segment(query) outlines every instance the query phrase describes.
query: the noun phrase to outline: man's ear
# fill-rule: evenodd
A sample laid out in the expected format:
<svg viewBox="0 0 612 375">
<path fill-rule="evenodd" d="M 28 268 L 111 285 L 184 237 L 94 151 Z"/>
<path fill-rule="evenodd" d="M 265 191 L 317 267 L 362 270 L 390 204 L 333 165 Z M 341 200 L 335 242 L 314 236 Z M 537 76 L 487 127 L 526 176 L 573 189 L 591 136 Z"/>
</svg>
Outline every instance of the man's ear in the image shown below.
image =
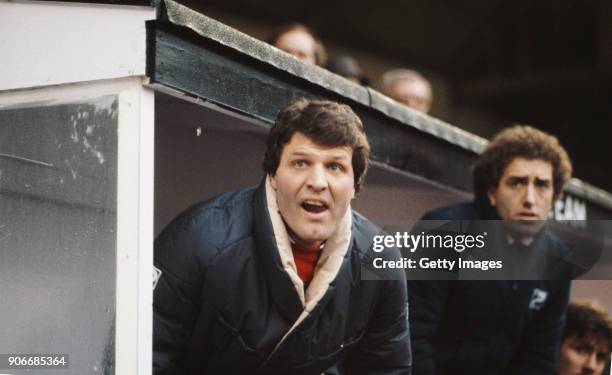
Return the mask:
<svg viewBox="0 0 612 375">
<path fill-rule="evenodd" d="M 496 205 L 497 200 L 496 197 L 496 192 L 497 188 L 495 187 L 490 187 L 487 192 L 487 196 L 491 205 L 491 206 L 495 207 Z"/>
<path fill-rule="evenodd" d="M 275 175 L 271 174 L 269 174 L 270 183 L 271 187 L 275 190 L 277 190 L 276 182 L 275 177 Z"/>
</svg>

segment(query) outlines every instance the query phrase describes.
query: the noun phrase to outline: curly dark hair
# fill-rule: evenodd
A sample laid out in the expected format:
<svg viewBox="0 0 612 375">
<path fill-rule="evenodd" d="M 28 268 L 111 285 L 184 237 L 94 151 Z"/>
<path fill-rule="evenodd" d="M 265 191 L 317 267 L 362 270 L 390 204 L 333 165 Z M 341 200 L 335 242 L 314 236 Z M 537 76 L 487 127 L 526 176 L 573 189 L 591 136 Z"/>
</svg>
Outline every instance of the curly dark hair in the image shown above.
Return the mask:
<svg viewBox="0 0 612 375">
<path fill-rule="evenodd" d="M 267 138 L 267 145 L 263 165 L 264 171 L 271 175 L 275 174 L 279 164 L 284 146 L 288 143 L 296 132 L 302 133 L 319 145 L 330 147 L 341 147 L 346 146 L 352 148 L 352 166 L 354 174 L 354 181 L 355 191 L 358 192 L 364 181 L 369 161 L 370 147 L 361 121 L 349 106 L 329 101 L 298 99 L 280 110 Z"/>
<path fill-rule="evenodd" d="M 516 125 L 505 129 L 496 134 L 475 162 L 472 169 L 474 191 L 477 197 L 485 196 L 489 189 L 497 186 L 504 170 L 515 158 L 520 157 L 532 160 L 541 159 L 552 164 L 553 172 L 553 179 L 554 199 L 558 198 L 562 191 L 564 186 L 572 176 L 572 165 L 567 153 L 556 137 L 529 126 Z"/>
<path fill-rule="evenodd" d="M 594 340 L 607 346 L 609 352 L 612 351 L 612 321 L 606 311 L 596 304 L 592 302 L 571 302 L 566 311 L 566 323 L 563 335 L 563 339 L 569 338 L 574 336 L 579 339 L 583 339 Z"/>
</svg>

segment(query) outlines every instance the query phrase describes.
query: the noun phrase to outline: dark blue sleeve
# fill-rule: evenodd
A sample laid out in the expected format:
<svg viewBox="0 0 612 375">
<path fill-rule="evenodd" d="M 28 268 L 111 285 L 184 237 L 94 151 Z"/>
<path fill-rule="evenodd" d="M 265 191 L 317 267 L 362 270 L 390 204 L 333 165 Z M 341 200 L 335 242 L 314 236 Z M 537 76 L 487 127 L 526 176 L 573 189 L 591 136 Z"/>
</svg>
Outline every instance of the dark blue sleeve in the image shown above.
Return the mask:
<svg viewBox="0 0 612 375">
<path fill-rule="evenodd" d="M 413 373 L 421 375 L 433 375 L 437 373 L 434 358 L 434 350 L 433 341 L 438 331 L 440 323 L 445 313 L 449 290 L 449 284 L 453 281 L 431 280 L 421 280 L 419 281 L 409 281 L 408 285 L 410 292 L 409 304 L 410 308 L 410 316 L 411 336 L 413 347 Z"/>
<path fill-rule="evenodd" d="M 521 341 L 519 349 L 512 366 L 508 373 L 530 375 L 547 375 L 554 374 L 561 339 L 565 323 L 565 311 L 568 304 L 571 280 L 556 280 L 550 282 L 555 284 L 554 293 L 549 297 L 544 306 L 538 315 L 524 331 Z"/>
</svg>

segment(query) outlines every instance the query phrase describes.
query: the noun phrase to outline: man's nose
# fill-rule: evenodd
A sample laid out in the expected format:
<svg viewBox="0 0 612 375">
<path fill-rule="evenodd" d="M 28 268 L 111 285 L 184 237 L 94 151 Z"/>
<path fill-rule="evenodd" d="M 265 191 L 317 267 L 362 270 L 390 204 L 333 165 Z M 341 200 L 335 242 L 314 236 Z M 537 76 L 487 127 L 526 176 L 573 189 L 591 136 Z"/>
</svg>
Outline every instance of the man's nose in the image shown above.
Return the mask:
<svg viewBox="0 0 612 375">
<path fill-rule="evenodd" d="M 592 354 L 588 356 L 584 364 L 583 372 L 587 374 L 595 374 L 599 364 L 598 362 L 597 353 L 592 353 Z"/>
<path fill-rule="evenodd" d="M 311 169 L 309 174 L 307 183 L 309 187 L 316 191 L 321 191 L 327 189 L 327 178 L 324 167 L 321 165 L 314 165 Z"/>
<path fill-rule="evenodd" d="M 524 194 L 524 198 L 523 203 L 525 207 L 530 207 L 535 204 L 536 194 L 535 187 L 533 184 L 529 183 L 526 186 Z"/>
</svg>

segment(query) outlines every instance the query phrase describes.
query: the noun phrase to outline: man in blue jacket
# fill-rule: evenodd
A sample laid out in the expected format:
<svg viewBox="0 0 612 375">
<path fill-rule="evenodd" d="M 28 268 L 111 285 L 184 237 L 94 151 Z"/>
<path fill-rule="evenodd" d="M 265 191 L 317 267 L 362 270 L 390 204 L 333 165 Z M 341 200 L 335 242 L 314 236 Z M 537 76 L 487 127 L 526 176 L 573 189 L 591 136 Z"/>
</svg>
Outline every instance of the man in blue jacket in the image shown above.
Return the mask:
<svg viewBox="0 0 612 375">
<path fill-rule="evenodd" d="M 544 253 L 555 266 L 554 273 L 546 273 L 535 280 L 521 281 L 520 276 L 511 280 L 465 280 L 409 281 L 411 335 L 413 347 L 413 370 L 415 374 L 488 374 L 522 375 L 527 374 L 553 374 L 564 322 L 564 311 L 567 305 L 572 270 L 568 250 L 546 227 L 546 221 L 556 199 L 571 176 L 571 164 L 567 154 L 555 137 L 527 126 L 515 126 L 502 131 L 494 137 L 475 163 L 473 170 L 475 200 L 432 211 L 424 216 L 424 220 L 498 220 L 502 229 L 497 237 L 487 239 L 498 250 L 531 256 Z"/>
<path fill-rule="evenodd" d="M 191 207 L 172 222 L 155 241 L 155 267 L 160 275 L 154 291 L 154 374 L 320 374 L 339 361 L 347 374 L 410 374 L 410 341 L 408 328 L 406 283 L 401 271 L 389 270 L 382 281 L 363 281 L 361 275 L 362 267 L 372 263 L 369 247 L 379 230 L 350 208 L 350 202 L 363 183 L 368 164 L 369 146 L 361 122 L 348 106 L 326 101 L 299 100 L 281 110 L 269 134 L 264 162 L 265 177 L 259 187 L 233 191 Z M 398 252 L 388 251 L 383 255 L 390 260 L 400 259 Z"/>
</svg>

